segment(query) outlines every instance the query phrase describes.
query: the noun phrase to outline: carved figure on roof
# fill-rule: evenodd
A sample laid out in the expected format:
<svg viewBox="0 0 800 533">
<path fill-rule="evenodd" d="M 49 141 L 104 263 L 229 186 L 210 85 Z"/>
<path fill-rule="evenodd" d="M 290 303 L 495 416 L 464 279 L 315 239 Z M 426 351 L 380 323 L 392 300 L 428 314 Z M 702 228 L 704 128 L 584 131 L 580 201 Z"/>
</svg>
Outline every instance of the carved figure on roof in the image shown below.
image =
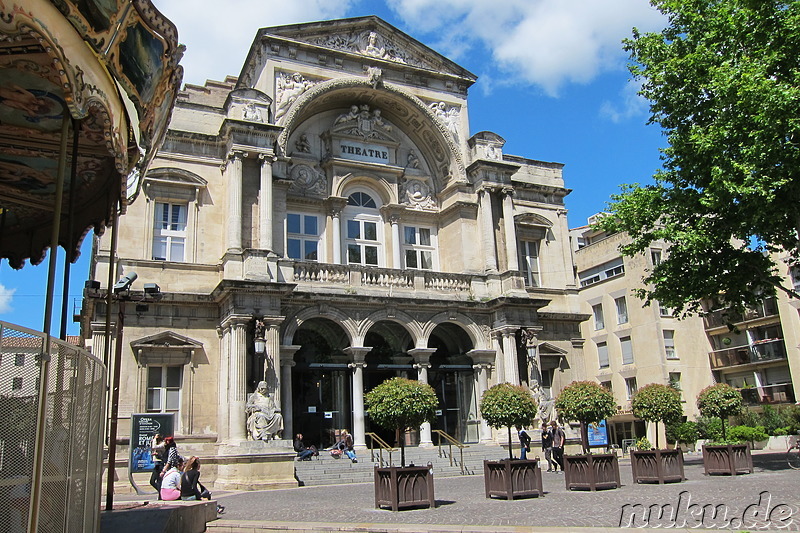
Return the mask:
<svg viewBox="0 0 800 533">
<path fill-rule="evenodd" d="M 374 57 L 383 58 L 386 52 L 384 47 L 380 47 L 378 44 L 378 36 L 376 32 L 373 31 L 369 33 L 367 41 L 367 45 L 364 51 L 365 54 Z"/>
<path fill-rule="evenodd" d="M 367 70 L 367 74 L 368 80 L 372 87 L 375 88 L 382 82 L 382 70 L 377 67 L 369 67 Z"/>
<path fill-rule="evenodd" d="M 420 209 L 428 209 L 433 208 L 437 205 L 431 195 L 431 190 L 428 184 L 420 180 L 414 179 L 405 182 L 402 187 L 401 196 L 404 200 L 404 202 L 412 207 Z"/>
<path fill-rule="evenodd" d="M 276 106 L 275 117 L 276 121 L 283 117 L 294 102 L 307 90 L 314 85 L 314 82 L 307 80 L 299 73 L 296 72 L 291 75 L 284 74 L 280 74 L 276 81 Z"/>
<path fill-rule="evenodd" d="M 343 124 L 344 126 L 337 130 L 352 135 L 357 135 L 363 137 L 364 139 L 381 137 L 380 132 L 390 133 L 394 128 L 382 116 L 381 110 L 377 108 L 371 110 L 369 105 L 365 104 L 359 105 L 352 105 L 349 112 L 339 115 L 334 122 L 335 125 Z M 356 123 L 353 127 L 349 127 L 349 123 L 355 121 Z"/>
<path fill-rule="evenodd" d="M 327 189 L 327 179 L 323 173 L 307 165 L 300 164 L 293 167 L 289 173 L 293 181 L 289 189 L 290 192 L 296 194 L 304 196 L 320 196 L 324 195 Z"/>
<path fill-rule="evenodd" d="M 353 120 L 357 119 L 359 115 L 359 107 L 356 105 L 352 105 L 349 112 L 340 115 L 335 119 L 335 124 L 339 124 Z"/>
<path fill-rule="evenodd" d="M 295 147 L 298 152 L 307 153 L 311 153 L 311 147 L 310 143 L 306 134 L 301 134 L 299 138 L 295 141 Z"/>
<path fill-rule="evenodd" d="M 246 105 L 244 109 L 243 116 L 244 120 L 259 122 L 263 122 L 262 116 L 260 110 L 256 106 L 254 102 L 251 102 Z"/>
<path fill-rule="evenodd" d="M 452 106 L 448 109 L 446 103 L 441 101 L 430 104 L 429 107 L 433 113 L 445 126 L 456 141 L 459 137 L 459 131 L 460 113 L 458 107 Z"/>
<path fill-rule="evenodd" d="M 406 168 L 419 169 L 420 165 L 419 159 L 413 149 L 411 149 L 408 154 L 407 160 L 407 164 Z"/>
</svg>

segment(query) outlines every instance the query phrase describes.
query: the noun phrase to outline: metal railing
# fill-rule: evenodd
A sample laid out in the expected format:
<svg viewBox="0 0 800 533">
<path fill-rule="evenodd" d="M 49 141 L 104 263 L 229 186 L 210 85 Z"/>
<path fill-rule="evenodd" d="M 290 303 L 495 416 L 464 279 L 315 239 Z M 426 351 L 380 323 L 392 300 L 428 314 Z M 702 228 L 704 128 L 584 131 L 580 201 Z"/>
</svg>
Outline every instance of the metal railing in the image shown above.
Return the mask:
<svg viewBox="0 0 800 533">
<path fill-rule="evenodd" d="M 469 446 L 467 446 L 445 432 L 437 429 L 431 432 L 436 434 L 438 438 L 438 444 L 439 458 L 444 457 L 442 449 L 442 440 L 445 440 L 448 447 L 448 453 L 450 460 L 450 466 L 453 466 L 453 458 L 452 447 L 455 446 L 459 449 L 460 457 L 460 466 L 462 475 L 466 475 L 466 471 L 463 456 L 463 449 Z"/>
<path fill-rule="evenodd" d="M 706 329 L 714 328 L 728 325 L 730 323 L 734 324 L 771 316 L 779 315 L 777 300 L 773 297 L 765 299 L 754 307 L 748 309 L 742 314 L 730 314 L 723 310 L 719 310 L 711 312 L 704 317 L 705 325 Z"/>
<path fill-rule="evenodd" d="M 712 369 L 755 363 L 784 359 L 787 357 L 784 340 L 782 339 L 770 339 L 768 340 L 758 341 L 752 344 L 715 351 L 709 353 L 710 364 Z"/>
<path fill-rule="evenodd" d="M 795 398 L 793 388 L 791 384 L 781 384 L 779 385 L 769 385 L 765 386 L 739 389 L 745 405 L 751 406 L 780 403 L 795 403 Z"/>
<path fill-rule="evenodd" d="M 36 532 L 99 532 L 100 489 L 102 473 L 103 431 L 106 368 L 102 362 L 85 350 L 39 332 L 0 321 L 0 500 L 11 510 L 0 529 L 5 531 Z"/>
<path fill-rule="evenodd" d="M 376 449 L 376 443 L 378 452 L 377 454 L 379 458 L 378 462 L 381 467 L 388 466 L 393 466 L 392 459 L 392 453 L 398 450 L 390 446 L 380 437 L 376 433 L 368 432 L 364 435 L 371 440 L 369 445 L 371 456 L 371 462 L 375 463 Z M 385 450 L 388 454 L 388 463 L 385 462 L 383 454 Z"/>
</svg>

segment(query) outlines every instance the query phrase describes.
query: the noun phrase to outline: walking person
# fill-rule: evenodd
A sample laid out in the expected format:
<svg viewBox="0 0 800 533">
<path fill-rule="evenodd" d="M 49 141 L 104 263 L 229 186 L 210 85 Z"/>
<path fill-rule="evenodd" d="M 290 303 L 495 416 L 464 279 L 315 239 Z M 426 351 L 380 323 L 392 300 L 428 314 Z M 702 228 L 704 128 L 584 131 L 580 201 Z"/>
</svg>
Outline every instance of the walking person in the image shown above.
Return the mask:
<svg viewBox="0 0 800 533">
<path fill-rule="evenodd" d="M 527 460 L 527 454 L 530 450 L 531 438 L 527 433 L 524 428 L 517 427 L 520 444 L 521 448 L 520 453 L 520 460 Z"/>
<path fill-rule="evenodd" d="M 160 492 L 162 476 L 161 476 L 164 466 L 164 461 L 166 457 L 166 449 L 165 440 L 160 433 L 156 433 L 153 438 L 151 444 L 151 454 L 154 465 L 150 480 L 150 484 L 158 492 L 158 499 L 161 499 Z"/>
<path fill-rule="evenodd" d="M 541 439 L 542 443 L 541 446 L 547 465 L 547 471 L 551 473 L 554 469 L 557 470 L 557 463 L 552 459 L 553 441 L 552 433 L 546 424 L 541 428 Z"/>
<path fill-rule="evenodd" d="M 553 453 L 553 458 L 563 473 L 564 467 L 563 458 L 564 446 L 566 438 L 563 429 L 558 426 L 557 422 L 554 420 L 550 422 L 552 439 Z"/>
</svg>

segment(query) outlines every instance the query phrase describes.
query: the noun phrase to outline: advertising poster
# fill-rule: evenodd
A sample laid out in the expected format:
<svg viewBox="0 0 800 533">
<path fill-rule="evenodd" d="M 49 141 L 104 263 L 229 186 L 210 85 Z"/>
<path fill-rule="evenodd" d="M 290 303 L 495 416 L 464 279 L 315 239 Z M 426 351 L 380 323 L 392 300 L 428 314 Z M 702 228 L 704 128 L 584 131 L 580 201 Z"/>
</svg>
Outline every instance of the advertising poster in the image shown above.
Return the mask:
<svg viewBox="0 0 800 533">
<path fill-rule="evenodd" d="M 587 425 L 587 433 L 589 445 L 591 447 L 608 447 L 608 436 L 606 426 L 606 421 L 603 420 L 598 423 L 592 423 Z"/>
<path fill-rule="evenodd" d="M 140 472 L 151 472 L 154 468 L 154 463 L 151 454 L 151 445 L 154 434 L 159 433 L 165 437 L 173 435 L 174 421 L 174 414 L 152 413 L 144 414 L 131 414 L 131 430 L 129 472 L 133 473 Z"/>
</svg>

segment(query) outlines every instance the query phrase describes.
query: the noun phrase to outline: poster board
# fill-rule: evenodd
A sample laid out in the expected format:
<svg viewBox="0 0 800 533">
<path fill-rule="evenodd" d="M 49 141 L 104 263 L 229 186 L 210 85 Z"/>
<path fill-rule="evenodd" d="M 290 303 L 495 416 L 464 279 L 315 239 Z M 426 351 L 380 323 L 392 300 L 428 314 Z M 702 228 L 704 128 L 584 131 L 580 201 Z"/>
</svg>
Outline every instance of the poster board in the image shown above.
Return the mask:
<svg viewBox="0 0 800 533">
<path fill-rule="evenodd" d="M 609 442 L 607 428 L 606 420 L 601 420 L 600 422 L 587 424 L 587 436 L 589 447 L 607 447 Z"/>
<path fill-rule="evenodd" d="M 152 472 L 155 467 L 151 453 L 151 445 L 154 434 L 159 433 L 165 437 L 174 435 L 174 413 L 143 413 L 139 414 L 131 414 L 131 431 L 129 461 L 129 473 Z"/>
</svg>

